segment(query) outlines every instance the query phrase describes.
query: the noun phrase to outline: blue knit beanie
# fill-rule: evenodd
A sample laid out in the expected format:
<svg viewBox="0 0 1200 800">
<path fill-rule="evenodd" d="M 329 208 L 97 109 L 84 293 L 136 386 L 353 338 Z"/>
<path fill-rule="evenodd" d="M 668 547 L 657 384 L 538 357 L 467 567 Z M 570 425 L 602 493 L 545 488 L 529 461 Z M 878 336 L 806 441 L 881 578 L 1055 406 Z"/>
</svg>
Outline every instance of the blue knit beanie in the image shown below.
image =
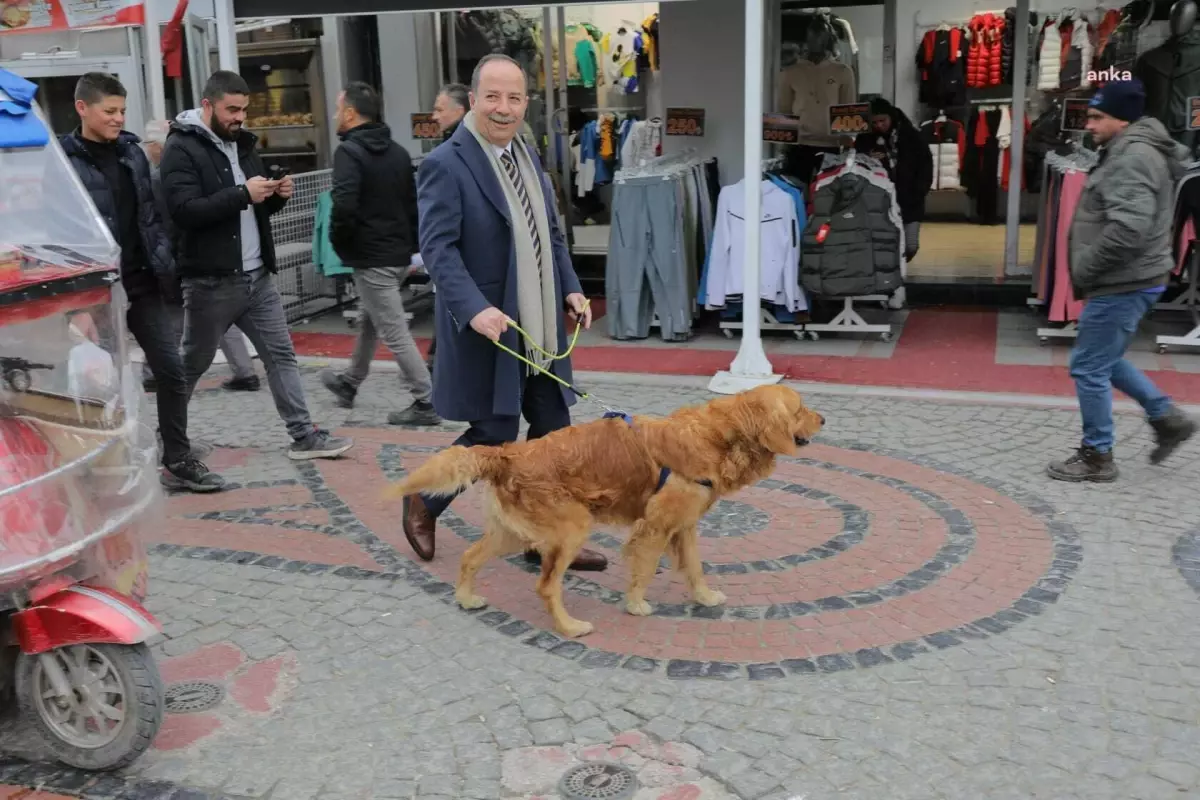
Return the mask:
<svg viewBox="0 0 1200 800">
<path fill-rule="evenodd" d="M 1089 103 L 1090 107 L 1094 108 L 1117 119 L 1132 122 L 1141 118 L 1144 114 L 1146 97 L 1143 83 L 1137 79 L 1111 82 L 1096 92 Z"/>
</svg>

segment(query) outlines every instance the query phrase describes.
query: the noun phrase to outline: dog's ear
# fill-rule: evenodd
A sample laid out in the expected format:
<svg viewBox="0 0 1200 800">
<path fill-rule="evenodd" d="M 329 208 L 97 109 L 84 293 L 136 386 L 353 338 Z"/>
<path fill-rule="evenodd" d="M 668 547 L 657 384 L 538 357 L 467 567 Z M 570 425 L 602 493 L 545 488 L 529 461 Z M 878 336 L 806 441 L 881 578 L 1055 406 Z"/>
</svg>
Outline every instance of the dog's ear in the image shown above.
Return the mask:
<svg viewBox="0 0 1200 800">
<path fill-rule="evenodd" d="M 753 391 L 740 396 L 738 419 L 743 435 L 773 453 L 789 455 L 796 453 L 792 414 L 778 393 L 772 392 Z"/>
</svg>

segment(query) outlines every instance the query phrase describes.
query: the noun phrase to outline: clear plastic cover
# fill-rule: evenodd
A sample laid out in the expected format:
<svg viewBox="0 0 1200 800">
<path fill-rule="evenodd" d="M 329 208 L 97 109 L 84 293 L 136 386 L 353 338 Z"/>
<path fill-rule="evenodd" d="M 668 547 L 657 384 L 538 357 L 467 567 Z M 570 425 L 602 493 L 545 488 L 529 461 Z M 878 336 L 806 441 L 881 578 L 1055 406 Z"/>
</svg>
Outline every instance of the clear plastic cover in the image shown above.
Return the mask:
<svg viewBox="0 0 1200 800">
<path fill-rule="evenodd" d="M 8 592 L 65 576 L 104 585 L 139 599 L 146 593 L 146 559 L 140 531 L 162 521 L 164 498 L 158 479 L 157 445 L 154 434 L 141 421 L 142 393 L 129 362 L 124 321 L 125 295 L 119 284 L 106 279 L 119 264 L 117 247 L 57 143 L 52 140 L 44 148 L 0 149 L 0 248 L 21 254 L 19 266 L 0 267 L 0 605 Z"/>
<path fill-rule="evenodd" d="M 92 271 L 111 271 L 118 265 L 119 248 L 86 192 L 65 154 L 54 139 L 45 147 L 4 148 L 0 138 L 0 292 Z M 37 117 L 45 125 L 45 119 L 35 105 Z M 9 97 L 0 89 L 0 103 Z"/>
</svg>

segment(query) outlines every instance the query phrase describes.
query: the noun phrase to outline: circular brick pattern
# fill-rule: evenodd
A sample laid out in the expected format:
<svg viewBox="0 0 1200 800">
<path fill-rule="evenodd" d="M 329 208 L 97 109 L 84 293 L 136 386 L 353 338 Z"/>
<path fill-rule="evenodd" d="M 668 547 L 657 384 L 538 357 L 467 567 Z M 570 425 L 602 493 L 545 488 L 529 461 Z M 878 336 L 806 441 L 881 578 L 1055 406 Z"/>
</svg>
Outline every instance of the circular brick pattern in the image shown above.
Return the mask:
<svg viewBox="0 0 1200 800">
<path fill-rule="evenodd" d="M 1059 599 L 1083 557 L 1077 536 L 1045 501 L 1016 487 L 997 484 L 921 458 L 853 445 L 813 444 L 798 459 L 781 459 L 772 477 L 727 499 L 699 544 L 710 585 L 726 594 L 727 604 L 713 609 L 693 605 L 682 580 L 665 564 L 647 592 L 654 612 L 650 617 L 631 617 L 623 609 L 627 573 L 618 553 L 624 532 L 599 530 L 591 544 L 611 555 L 610 569 L 603 573 L 570 573 L 564 582 L 565 600 L 573 616 L 595 623 L 595 633 L 578 640 L 565 640 L 554 633 L 522 556 L 491 563 L 480 575 L 477 589 L 491 604 L 468 615 L 503 634 L 587 667 L 664 673 L 675 678 L 763 679 L 874 666 L 1004 632 Z M 295 465 L 312 504 L 288 494 L 285 506 L 221 512 L 220 520 L 274 525 L 332 537 L 362 549 L 378 569 L 211 548 L 159 548 L 178 555 L 227 560 L 313 574 L 325 572 L 368 580 L 405 580 L 450 604 L 461 554 L 479 536 L 482 514 L 477 491 L 459 497 L 439 522 L 438 557 L 428 564 L 412 560 L 400 529 L 399 508 L 377 500 L 384 486 L 450 442 L 446 432 L 358 429 L 359 447 L 374 452 L 379 474 L 368 475 L 362 460 Z M 324 521 L 305 516 L 311 506 L 323 511 Z"/>
<path fill-rule="evenodd" d="M 770 515 L 750 505 L 732 500 L 723 499 L 718 501 L 697 527 L 699 536 L 707 538 L 718 538 L 741 537 L 760 531 L 770 522 Z"/>
</svg>

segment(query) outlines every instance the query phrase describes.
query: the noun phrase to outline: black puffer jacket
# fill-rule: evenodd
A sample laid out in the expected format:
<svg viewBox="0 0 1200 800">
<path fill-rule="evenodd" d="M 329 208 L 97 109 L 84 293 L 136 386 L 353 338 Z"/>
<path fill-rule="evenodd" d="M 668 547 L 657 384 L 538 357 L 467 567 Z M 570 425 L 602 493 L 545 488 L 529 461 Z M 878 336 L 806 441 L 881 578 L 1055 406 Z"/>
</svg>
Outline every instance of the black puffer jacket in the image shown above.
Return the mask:
<svg viewBox="0 0 1200 800">
<path fill-rule="evenodd" d="M 247 190 L 235 182 L 229 158 L 217 142 L 216 135 L 201 122 L 197 110 L 182 113 L 172 124 L 164 149 L 160 169 L 167 206 L 176 229 L 176 256 L 180 273 L 184 277 L 211 276 L 237 274 L 243 270 L 241 234 L 241 212 L 252 206 Z M 276 258 L 269 216 L 283 208 L 287 201 L 276 194 L 253 206 L 260 242 L 263 265 L 271 272 L 276 272 Z M 256 136 L 243 128 L 236 142 L 239 164 L 247 179 L 267 174 L 263 162 L 255 148 Z"/>
<path fill-rule="evenodd" d="M 801 258 L 801 283 L 805 290 L 820 297 L 835 298 L 891 293 L 901 286 L 900 257 L 901 231 L 891 215 L 892 199 L 890 192 L 851 172 L 818 189 L 813 200 L 813 213 L 808 219 L 802 239 Z"/>
<path fill-rule="evenodd" d="M 1001 85 L 1013 85 L 1013 60 L 1015 48 L 1016 20 L 1016 10 L 1012 6 L 1004 10 L 1004 31 L 1001 43 Z"/>
<path fill-rule="evenodd" d="M 123 243 L 119 211 L 116 198 L 121 190 L 112 186 L 78 131 L 60 137 L 60 144 L 112 234 L 122 248 L 122 283 L 130 299 L 155 293 L 162 282 L 171 281 L 175 267 L 167 231 L 162 222 L 152 188 L 151 167 L 136 135 L 122 130 L 115 144 L 116 159 L 120 167 L 129 171 L 136 201 L 136 226 L 141 241 Z"/>
<path fill-rule="evenodd" d="M 383 123 L 366 123 L 342 134 L 343 143 L 335 152 L 332 179 L 332 206 L 330 232 L 330 243 L 343 262 L 353 268 L 402 267 L 408 265 L 417 247 L 417 203 L 415 181 L 411 159 L 407 151 L 392 139 L 390 128 Z"/>
<path fill-rule="evenodd" d="M 1170 39 L 1165 43 L 1141 55 L 1135 63 L 1134 76 L 1143 82 L 1146 96 L 1145 113 L 1161 121 L 1171 137 L 1186 146 L 1194 154 L 1200 150 L 1200 132 L 1190 129 L 1189 97 L 1200 96 L 1200 29 L 1194 28 L 1182 36 Z"/>
</svg>

